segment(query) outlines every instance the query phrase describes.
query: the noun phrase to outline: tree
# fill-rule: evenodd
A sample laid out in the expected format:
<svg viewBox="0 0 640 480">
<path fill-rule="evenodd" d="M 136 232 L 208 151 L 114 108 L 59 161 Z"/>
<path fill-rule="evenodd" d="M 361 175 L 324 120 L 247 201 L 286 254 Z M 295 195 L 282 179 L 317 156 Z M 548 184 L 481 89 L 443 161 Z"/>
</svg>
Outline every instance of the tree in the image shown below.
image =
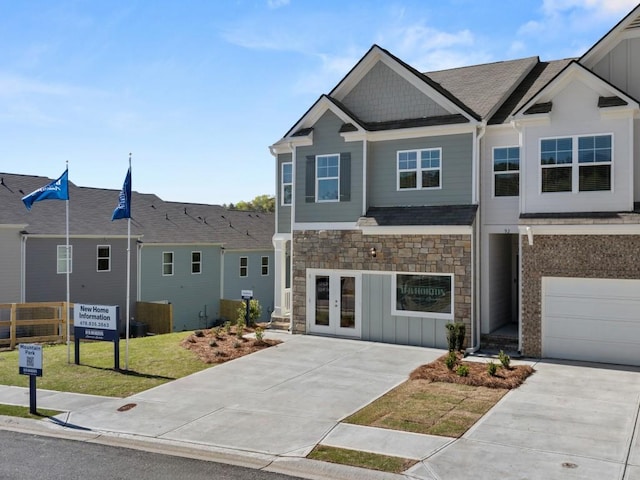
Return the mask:
<svg viewBox="0 0 640 480">
<path fill-rule="evenodd" d="M 256 196 L 253 200 L 248 202 L 244 201 L 240 201 L 235 204 L 231 203 L 228 205 L 222 205 L 226 207 L 226 208 L 244 211 L 273 212 L 275 211 L 275 197 L 264 194 L 266 195 L 262 195 Z"/>
</svg>

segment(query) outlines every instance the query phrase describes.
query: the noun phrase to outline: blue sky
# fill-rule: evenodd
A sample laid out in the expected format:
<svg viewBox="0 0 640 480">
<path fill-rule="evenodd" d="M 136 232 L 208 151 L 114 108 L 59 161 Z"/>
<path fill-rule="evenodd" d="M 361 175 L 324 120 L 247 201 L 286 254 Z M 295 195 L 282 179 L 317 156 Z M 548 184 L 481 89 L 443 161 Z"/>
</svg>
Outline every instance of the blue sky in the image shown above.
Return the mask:
<svg viewBox="0 0 640 480">
<path fill-rule="evenodd" d="M 158 194 L 163 200 L 219 204 L 251 199 L 260 194 L 275 194 L 275 167 L 267 147 L 279 139 L 322 93 L 327 93 L 375 42 L 418 69 L 425 71 L 539 55 L 544 61 L 581 55 L 635 6 L 636 0 L 340 0 L 170 0 L 32 0 L 28 1 L 0 0 L 0 171 L 57 178 L 69 160 L 69 179 L 80 186 L 120 189 L 126 173 L 128 154 L 132 153 L 134 191 Z"/>
</svg>

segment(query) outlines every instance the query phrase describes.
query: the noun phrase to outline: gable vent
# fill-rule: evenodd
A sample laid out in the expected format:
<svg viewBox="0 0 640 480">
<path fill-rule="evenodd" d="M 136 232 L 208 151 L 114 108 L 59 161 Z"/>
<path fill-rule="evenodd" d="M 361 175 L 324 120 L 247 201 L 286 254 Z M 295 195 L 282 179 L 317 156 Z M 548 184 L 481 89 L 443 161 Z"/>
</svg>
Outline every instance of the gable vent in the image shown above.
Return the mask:
<svg viewBox="0 0 640 480">
<path fill-rule="evenodd" d="M 640 15 L 639 15 L 627 26 L 625 30 L 630 30 L 635 29 L 640 27 Z"/>
</svg>

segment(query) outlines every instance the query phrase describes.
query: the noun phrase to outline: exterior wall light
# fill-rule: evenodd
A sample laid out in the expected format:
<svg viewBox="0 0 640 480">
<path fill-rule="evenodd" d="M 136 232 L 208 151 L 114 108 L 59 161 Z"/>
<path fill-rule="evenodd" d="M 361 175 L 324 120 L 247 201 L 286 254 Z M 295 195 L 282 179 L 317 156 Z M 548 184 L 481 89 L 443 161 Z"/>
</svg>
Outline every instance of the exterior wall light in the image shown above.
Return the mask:
<svg viewBox="0 0 640 480">
<path fill-rule="evenodd" d="M 377 252 L 375 247 L 371 247 L 370 249 L 370 253 L 371 257 L 375 258 L 377 256 Z"/>
</svg>

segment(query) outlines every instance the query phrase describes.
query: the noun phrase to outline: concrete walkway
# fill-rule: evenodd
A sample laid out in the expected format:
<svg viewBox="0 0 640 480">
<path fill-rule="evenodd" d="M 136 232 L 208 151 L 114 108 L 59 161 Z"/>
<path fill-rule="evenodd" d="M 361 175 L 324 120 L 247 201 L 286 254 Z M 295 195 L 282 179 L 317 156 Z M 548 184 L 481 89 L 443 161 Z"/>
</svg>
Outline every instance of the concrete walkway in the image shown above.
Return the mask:
<svg viewBox="0 0 640 480">
<path fill-rule="evenodd" d="M 459 440 L 338 423 L 344 418 L 404 381 L 413 369 L 442 355 L 441 350 L 318 337 L 268 333 L 283 339 L 285 343 L 123 399 L 38 391 L 38 407 L 68 411 L 57 417 L 58 424 L 31 421 L 26 429 L 46 430 L 44 434 L 69 435 L 76 439 L 129 446 L 244 465 L 309 478 L 395 479 L 408 477 L 428 480 L 518 478 L 553 480 L 599 478 L 627 480 L 640 480 L 640 447 L 638 417 L 640 405 L 640 368 L 628 369 L 585 364 L 540 362 L 535 365 L 537 371 L 522 387 L 507 394 L 494 408 Z M 414 459 L 419 462 L 402 476 L 316 462 L 304 458 L 317 443 Z M 0 403 L 28 404 L 28 389 L 0 386 Z M 0 428 L 20 429 L 21 421 L 4 417 Z"/>
</svg>

